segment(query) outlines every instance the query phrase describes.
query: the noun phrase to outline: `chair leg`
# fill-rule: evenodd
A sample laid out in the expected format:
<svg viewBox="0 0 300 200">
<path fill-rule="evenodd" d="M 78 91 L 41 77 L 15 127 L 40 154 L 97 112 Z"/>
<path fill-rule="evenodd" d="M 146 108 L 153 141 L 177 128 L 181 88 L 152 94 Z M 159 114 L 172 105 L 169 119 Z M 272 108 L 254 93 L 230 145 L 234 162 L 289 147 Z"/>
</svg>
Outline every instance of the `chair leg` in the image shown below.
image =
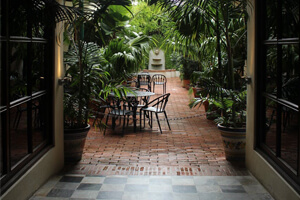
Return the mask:
<svg viewBox="0 0 300 200">
<path fill-rule="evenodd" d="M 144 111 L 144 126 L 145 128 L 145 123 L 146 115 L 146 111 Z M 149 116 L 149 115 L 148 114 L 148 116 Z"/>
<path fill-rule="evenodd" d="M 171 130 L 170 126 L 166 112 L 165 111 L 163 112 L 167 121 L 168 126 L 169 128 L 169 130 Z"/>
<path fill-rule="evenodd" d="M 134 113 L 133 116 L 134 130 L 135 133 L 136 131 L 136 111 L 132 112 Z M 129 117 L 128 118 L 129 120 Z"/>
<path fill-rule="evenodd" d="M 152 122 L 153 118 L 152 112 L 149 112 L 152 114 L 149 114 L 149 125 L 151 129 L 152 127 L 153 123 L 152 125 L 153 121 Z"/>
<path fill-rule="evenodd" d="M 113 131 L 116 125 L 116 121 L 115 117 L 112 117 L 112 127 Z"/>
<path fill-rule="evenodd" d="M 107 114 L 105 125 L 104 131 L 103 135 L 105 135 L 107 125 L 108 121 L 109 114 L 108 116 Z"/>
<path fill-rule="evenodd" d="M 141 123 L 142 125 L 142 110 L 140 108 L 140 131 L 142 128 Z"/>
<path fill-rule="evenodd" d="M 161 135 L 162 133 L 161 126 L 159 120 L 158 115 L 159 114 L 155 112 L 156 117 L 159 127 Z"/>
</svg>

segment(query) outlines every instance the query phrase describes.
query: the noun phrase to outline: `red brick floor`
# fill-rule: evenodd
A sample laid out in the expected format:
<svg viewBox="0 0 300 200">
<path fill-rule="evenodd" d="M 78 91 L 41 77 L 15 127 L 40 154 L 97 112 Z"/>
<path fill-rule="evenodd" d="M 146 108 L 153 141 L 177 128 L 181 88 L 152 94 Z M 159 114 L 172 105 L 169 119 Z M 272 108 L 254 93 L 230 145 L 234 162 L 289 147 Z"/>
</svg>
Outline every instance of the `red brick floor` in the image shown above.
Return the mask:
<svg viewBox="0 0 300 200">
<path fill-rule="evenodd" d="M 248 175 L 248 172 L 243 163 L 234 163 L 228 162 L 225 158 L 221 138 L 214 122 L 206 119 L 203 107 L 192 109 L 188 108 L 188 103 L 191 97 L 186 89 L 181 87 L 181 83 L 179 78 L 169 78 L 167 85 L 167 92 L 171 93 L 166 109 L 172 130 L 170 131 L 165 121 L 161 122 L 163 134 L 160 134 L 156 121 L 153 122 L 154 126 L 151 130 L 146 122 L 146 128 L 141 131 L 134 133 L 132 125 L 126 127 L 124 137 L 120 136 L 121 128 L 116 128 L 114 131 L 108 128 L 105 135 L 97 128 L 92 128 L 89 133 L 85 145 L 83 157 L 81 161 L 74 165 L 68 164 L 65 170 L 69 173 L 73 173 L 97 175 L 180 175 L 190 176 L 188 175 L 223 176 Z M 162 93 L 162 88 L 156 87 L 157 96 Z M 163 114 L 160 119 L 164 119 Z"/>
</svg>

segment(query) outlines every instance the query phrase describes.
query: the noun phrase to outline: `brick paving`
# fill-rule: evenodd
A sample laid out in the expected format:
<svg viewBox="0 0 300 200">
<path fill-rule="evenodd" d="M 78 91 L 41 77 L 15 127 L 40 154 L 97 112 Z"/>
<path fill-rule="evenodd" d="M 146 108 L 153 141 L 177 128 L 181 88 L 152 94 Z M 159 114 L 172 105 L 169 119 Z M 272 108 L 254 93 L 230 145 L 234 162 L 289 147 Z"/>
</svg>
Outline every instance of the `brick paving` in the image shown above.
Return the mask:
<svg viewBox="0 0 300 200">
<path fill-rule="evenodd" d="M 88 134 L 82 159 L 78 164 L 66 164 L 65 173 L 93 175 L 158 175 L 203 176 L 243 176 L 249 174 L 243 163 L 236 163 L 228 162 L 225 157 L 220 134 L 214 122 L 206 119 L 203 107 L 191 109 L 188 106 L 189 101 L 192 97 L 188 94 L 188 90 L 182 87 L 179 78 L 169 78 L 167 85 L 167 92 L 171 94 L 166 109 L 172 130 L 170 131 L 165 121 L 161 121 L 163 134 L 160 134 L 156 121 L 153 122 L 153 127 L 151 130 L 148 125 L 141 131 L 133 132 L 132 124 L 126 127 L 124 137 L 120 136 L 121 128 L 117 127 L 114 131 L 108 128 L 104 137 L 103 132 L 98 128 L 93 127 Z M 162 93 L 162 87 L 156 86 L 155 91 L 157 93 L 151 100 Z M 165 119 L 162 114 L 160 119 Z"/>
</svg>

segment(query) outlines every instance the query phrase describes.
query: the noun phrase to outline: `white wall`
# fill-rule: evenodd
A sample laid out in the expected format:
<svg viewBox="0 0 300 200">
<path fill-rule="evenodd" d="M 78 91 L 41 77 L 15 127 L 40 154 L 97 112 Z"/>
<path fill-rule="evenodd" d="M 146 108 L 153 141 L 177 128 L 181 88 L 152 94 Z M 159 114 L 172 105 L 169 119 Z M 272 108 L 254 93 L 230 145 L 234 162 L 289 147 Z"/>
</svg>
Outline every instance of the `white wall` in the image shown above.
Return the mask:
<svg viewBox="0 0 300 200">
<path fill-rule="evenodd" d="M 176 69 L 168 69 L 166 70 L 144 70 L 141 72 L 145 72 L 150 73 L 148 74 L 152 77 L 155 74 L 161 74 L 166 76 L 166 78 L 180 77 L 178 76 L 180 76 L 180 72 L 175 70 Z"/>
<path fill-rule="evenodd" d="M 278 200 L 299 200 L 300 196 L 294 191 L 280 175 L 254 150 L 254 138 L 255 106 L 255 56 L 255 33 L 254 10 L 255 4 L 254 0 L 251 0 L 253 5 L 251 12 L 250 10 L 251 15 L 250 20 L 248 24 L 248 42 L 247 53 L 248 51 L 247 60 L 247 75 L 252 78 L 252 84 L 248 85 L 247 92 L 247 126 L 246 159 L 246 165 L 249 170 L 265 187 L 274 198 Z"/>
<path fill-rule="evenodd" d="M 55 110 L 54 115 L 54 120 L 55 146 L 50 150 L 25 174 L 5 193 L 1 196 L 3 200 L 23 200 L 27 199 L 32 196 L 32 194 L 52 176 L 56 174 L 61 171 L 64 165 L 63 140 L 63 87 L 58 85 L 58 78 L 63 75 L 63 67 L 62 60 L 63 56 L 62 45 L 58 45 L 56 39 L 55 56 L 55 74 L 54 99 Z M 57 25 L 57 38 L 60 37 L 60 41 L 62 41 L 62 24 Z"/>
</svg>

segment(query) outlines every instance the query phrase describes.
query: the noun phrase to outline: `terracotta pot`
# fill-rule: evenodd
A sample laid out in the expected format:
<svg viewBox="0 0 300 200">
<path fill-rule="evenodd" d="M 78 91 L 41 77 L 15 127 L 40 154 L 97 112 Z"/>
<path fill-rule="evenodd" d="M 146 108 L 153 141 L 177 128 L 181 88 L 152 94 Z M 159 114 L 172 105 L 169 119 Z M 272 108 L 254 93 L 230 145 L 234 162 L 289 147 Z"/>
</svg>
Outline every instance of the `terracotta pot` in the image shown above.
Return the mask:
<svg viewBox="0 0 300 200">
<path fill-rule="evenodd" d="M 195 98 L 199 98 L 200 96 L 198 93 L 200 89 L 200 88 L 193 87 L 192 90 L 193 88 L 193 94 Z"/>
<path fill-rule="evenodd" d="M 189 89 L 190 85 L 189 87 L 190 81 L 190 80 L 183 79 L 182 82 L 182 87 L 185 87 L 183 88 Z"/>
<path fill-rule="evenodd" d="M 226 127 L 219 124 L 218 125 L 218 129 L 220 130 L 222 138 L 223 144 L 225 150 L 225 154 L 226 160 L 231 161 L 243 161 L 245 160 L 245 156 L 246 136 L 246 129 L 245 127 L 239 128 Z"/>
<path fill-rule="evenodd" d="M 86 125 L 88 126 L 84 128 L 74 129 L 65 129 L 64 132 L 64 151 L 65 161 L 68 162 L 77 162 L 81 160 L 86 139 L 87 134 L 90 129 L 90 125 Z"/>
<path fill-rule="evenodd" d="M 205 111 L 206 113 L 208 111 L 209 105 L 209 101 L 204 101 L 203 103 Z"/>
</svg>

